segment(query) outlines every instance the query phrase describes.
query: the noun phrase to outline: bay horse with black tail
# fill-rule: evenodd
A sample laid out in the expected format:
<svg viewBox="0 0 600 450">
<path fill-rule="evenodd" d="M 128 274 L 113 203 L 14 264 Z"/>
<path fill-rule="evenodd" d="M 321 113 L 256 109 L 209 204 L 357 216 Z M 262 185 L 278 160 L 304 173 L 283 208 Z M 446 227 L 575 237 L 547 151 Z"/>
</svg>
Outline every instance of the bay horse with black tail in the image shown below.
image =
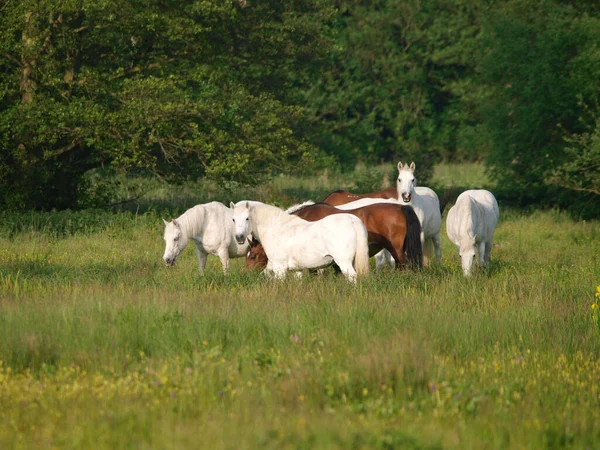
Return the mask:
<svg viewBox="0 0 600 450">
<path fill-rule="evenodd" d="M 423 252 L 420 238 L 421 232 L 421 226 L 418 218 L 412 207 L 390 203 L 380 203 L 349 210 L 341 210 L 323 202 L 304 206 L 294 211 L 287 211 L 309 222 L 315 222 L 330 215 L 348 213 L 360 218 L 368 232 L 369 253 L 371 257 L 383 249 L 388 250 L 396 261 L 396 267 L 401 268 L 407 265 L 416 268 L 421 268 L 423 264 Z M 250 241 L 251 248 L 246 258 L 247 268 L 261 268 L 266 266 L 268 259 L 261 245 L 255 241 Z"/>
</svg>

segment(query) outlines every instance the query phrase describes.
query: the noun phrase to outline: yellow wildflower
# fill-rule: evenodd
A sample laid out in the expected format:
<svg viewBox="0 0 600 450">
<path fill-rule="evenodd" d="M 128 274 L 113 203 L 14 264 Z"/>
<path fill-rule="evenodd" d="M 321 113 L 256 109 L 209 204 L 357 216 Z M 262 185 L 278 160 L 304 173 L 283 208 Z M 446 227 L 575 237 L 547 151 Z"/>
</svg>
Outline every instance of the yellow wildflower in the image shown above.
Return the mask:
<svg viewBox="0 0 600 450">
<path fill-rule="evenodd" d="M 592 309 L 594 310 L 598 308 L 598 304 L 597 303 L 593 303 L 591 306 Z"/>
<path fill-rule="evenodd" d="M 598 285 L 597 288 L 595 295 L 596 298 L 600 298 L 600 285 Z"/>
</svg>

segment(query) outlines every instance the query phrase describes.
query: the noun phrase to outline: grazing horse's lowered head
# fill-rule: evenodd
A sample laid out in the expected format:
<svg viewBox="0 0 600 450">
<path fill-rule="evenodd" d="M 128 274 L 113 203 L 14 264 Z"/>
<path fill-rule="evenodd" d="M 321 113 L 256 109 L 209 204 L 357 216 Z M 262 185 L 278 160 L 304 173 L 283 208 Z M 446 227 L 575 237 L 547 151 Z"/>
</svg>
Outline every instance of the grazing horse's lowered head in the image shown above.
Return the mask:
<svg viewBox="0 0 600 450">
<path fill-rule="evenodd" d="M 411 162 L 410 167 L 408 164 L 404 165 L 400 161 L 398 164 L 398 170 L 399 172 L 397 182 L 398 199 L 403 201 L 405 203 L 410 203 L 413 194 L 416 186 L 417 185 L 417 181 L 414 175 L 415 167 L 416 167 L 414 162 Z"/>
<path fill-rule="evenodd" d="M 166 245 L 165 251 L 163 257 L 163 259 L 167 265 L 174 266 L 178 257 L 187 244 L 187 239 L 182 232 L 180 224 L 175 220 L 168 222 L 163 219 L 165 225 L 164 238 Z"/>
</svg>

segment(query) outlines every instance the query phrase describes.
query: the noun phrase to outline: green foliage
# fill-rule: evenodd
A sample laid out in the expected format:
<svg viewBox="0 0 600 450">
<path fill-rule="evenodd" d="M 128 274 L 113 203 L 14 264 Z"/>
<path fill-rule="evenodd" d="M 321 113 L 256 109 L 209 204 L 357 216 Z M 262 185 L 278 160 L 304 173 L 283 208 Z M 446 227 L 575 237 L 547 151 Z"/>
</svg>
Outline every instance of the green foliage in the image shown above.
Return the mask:
<svg viewBox="0 0 600 450">
<path fill-rule="evenodd" d="M 580 14 L 574 7 L 551 1 L 536 2 L 512 1 L 492 10 L 486 18 L 485 35 L 486 51 L 479 67 L 482 77 L 492 90 L 486 105 L 482 105 L 482 114 L 490 134 L 491 144 L 487 159 L 493 177 L 507 190 L 529 202 L 544 198 L 548 179 L 554 169 L 565 163 L 564 138 L 568 133 L 581 133 L 582 98 L 587 102 L 597 102 L 598 92 L 597 80 L 600 75 L 600 54 L 597 48 L 600 26 L 600 18 Z"/>
<path fill-rule="evenodd" d="M 552 175 L 550 182 L 557 186 L 576 191 L 592 194 L 592 196 L 600 196 L 600 113 L 595 113 L 597 114 L 591 126 L 587 127 L 588 131 L 568 137 L 566 142 L 570 145 L 565 150 L 566 162 L 557 168 Z"/>
<path fill-rule="evenodd" d="M 479 28 L 477 6 L 468 2 L 458 4 L 452 1 L 435 0 L 423 2 L 399 1 L 392 0 L 372 3 L 356 1 L 340 2 L 340 15 L 334 25 L 336 44 L 331 55 L 331 67 L 324 73 L 316 86 L 308 92 L 307 100 L 315 116 L 322 122 L 323 134 L 317 140 L 320 146 L 337 155 L 344 161 L 362 160 L 369 162 L 408 160 L 417 162 L 420 180 L 426 184 L 431 177 L 433 165 L 440 157 L 462 159 L 474 158 L 474 151 L 470 148 L 473 140 L 468 137 L 476 118 L 466 112 L 461 98 L 471 87 L 470 80 L 473 63 L 469 60 Z"/>
<path fill-rule="evenodd" d="M 321 31 L 330 11 L 317 0 L 292 3 L 260 2 L 255 5 L 244 2 L 147 2 L 143 4 L 125 4 L 111 0 L 101 2 L 82 1 L 72 2 L 9 2 L 3 7 L 1 40 L 6 58 L 3 63 L 0 135 L 4 151 L 0 157 L 1 202 L 10 208 L 76 207 L 78 186 L 85 171 L 110 164 L 120 169 L 143 169 L 171 179 L 183 180 L 202 176 L 259 183 L 274 173 L 309 170 L 326 161 L 302 133 L 307 114 L 292 102 L 318 65 L 328 45 Z"/>
<path fill-rule="evenodd" d="M 600 10 L 594 1 L 508 0 L 496 2 L 469 0 L 289 1 L 206 0 L 129 2 L 80 0 L 0 2 L 0 204 L 11 209 L 72 208 L 96 204 L 87 197 L 91 170 L 152 175 L 170 182 L 192 182 L 204 178 L 230 185 L 262 184 L 280 174 L 312 174 L 321 169 L 352 171 L 356 165 L 416 161 L 421 185 L 430 182 L 436 161 L 484 162 L 506 199 L 522 205 L 574 206 L 576 211 L 600 209 L 592 178 L 576 167 L 596 167 L 597 153 L 593 150 L 597 124 L 588 127 L 584 118 L 597 116 L 600 70 Z M 569 176 L 569 186 L 589 193 L 565 196 L 556 182 L 560 174 Z"/>
</svg>

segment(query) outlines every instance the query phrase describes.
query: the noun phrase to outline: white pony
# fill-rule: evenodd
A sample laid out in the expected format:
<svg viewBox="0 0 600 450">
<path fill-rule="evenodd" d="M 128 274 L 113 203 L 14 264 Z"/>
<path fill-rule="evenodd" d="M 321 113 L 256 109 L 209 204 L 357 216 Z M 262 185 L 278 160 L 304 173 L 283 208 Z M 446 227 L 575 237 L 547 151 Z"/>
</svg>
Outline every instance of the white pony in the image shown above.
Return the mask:
<svg viewBox="0 0 600 450">
<path fill-rule="evenodd" d="M 470 276 L 476 249 L 479 255 L 478 263 L 481 267 L 489 262 L 493 243 L 493 236 L 499 216 L 499 210 L 497 202 L 492 193 L 486 190 L 467 190 L 459 195 L 454 206 L 449 210 L 446 221 L 446 231 L 449 238 L 456 246 L 460 255 L 462 268 L 465 276 Z"/>
<path fill-rule="evenodd" d="M 208 254 L 216 255 L 220 258 L 224 273 L 227 274 L 229 267 L 229 259 L 233 257 L 241 257 L 246 255 L 249 250 L 249 244 L 245 242 L 238 244 L 234 238 L 235 232 L 232 211 L 220 202 L 211 202 L 194 206 L 172 221 L 168 222 L 163 219 L 165 225 L 164 238 L 166 245 L 163 259 L 167 265 L 174 265 L 178 256 L 187 245 L 190 239 L 194 242 L 199 266 L 199 274 L 203 276 Z"/>
<path fill-rule="evenodd" d="M 345 204 L 336 207 L 344 210 L 357 208 L 376 203 L 396 203 L 412 206 L 421 224 L 421 239 L 424 255 L 424 265 L 428 265 L 431 257 L 431 247 L 434 248 L 437 263 L 441 262 L 441 242 L 440 233 L 442 222 L 442 218 L 438 196 L 433 190 L 427 187 L 416 186 L 416 179 L 414 175 L 415 165 L 413 161 L 410 166 L 398 162 L 399 173 L 397 181 L 398 199 L 364 198 Z M 379 268 L 387 262 L 393 266 L 393 259 L 390 253 L 382 249 L 376 256 L 376 264 Z"/>
<path fill-rule="evenodd" d="M 309 222 L 290 214 L 274 206 L 252 202 L 238 202 L 238 204 L 230 204 L 235 225 L 235 235 L 237 243 L 245 243 L 250 234 L 262 244 L 269 261 L 266 268 L 277 278 L 282 278 L 288 270 L 297 270 L 323 267 L 335 262 L 343 273 L 350 281 L 355 282 L 357 277 L 369 273 L 369 253 L 366 229 L 361 220 L 351 214 L 335 214 L 314 222 Z"/>
<path fill-rule="evenodd" d="M 442 222 L 442 218 L 439 199 L 436 193 L 431 189 L 427 187 L 417 186 L 417 181 L 414 175 L 415 163 L 411 162 L 410 167 L 408 164 L 404 165 L 400 161 L 397 166 L 399 172 L 397 181 L 398 201 L 402 204 L 411 205 L 419 218 L 422 227 L 421 240 L 423 246 L 424 258 L 424 264 L 428 264 L 428 260 L 431 254 L 431 247 L 434 247 L 436 261 L 440 264 L 441 258 L 441 242 L 440 233 Z"/>
</svg>

